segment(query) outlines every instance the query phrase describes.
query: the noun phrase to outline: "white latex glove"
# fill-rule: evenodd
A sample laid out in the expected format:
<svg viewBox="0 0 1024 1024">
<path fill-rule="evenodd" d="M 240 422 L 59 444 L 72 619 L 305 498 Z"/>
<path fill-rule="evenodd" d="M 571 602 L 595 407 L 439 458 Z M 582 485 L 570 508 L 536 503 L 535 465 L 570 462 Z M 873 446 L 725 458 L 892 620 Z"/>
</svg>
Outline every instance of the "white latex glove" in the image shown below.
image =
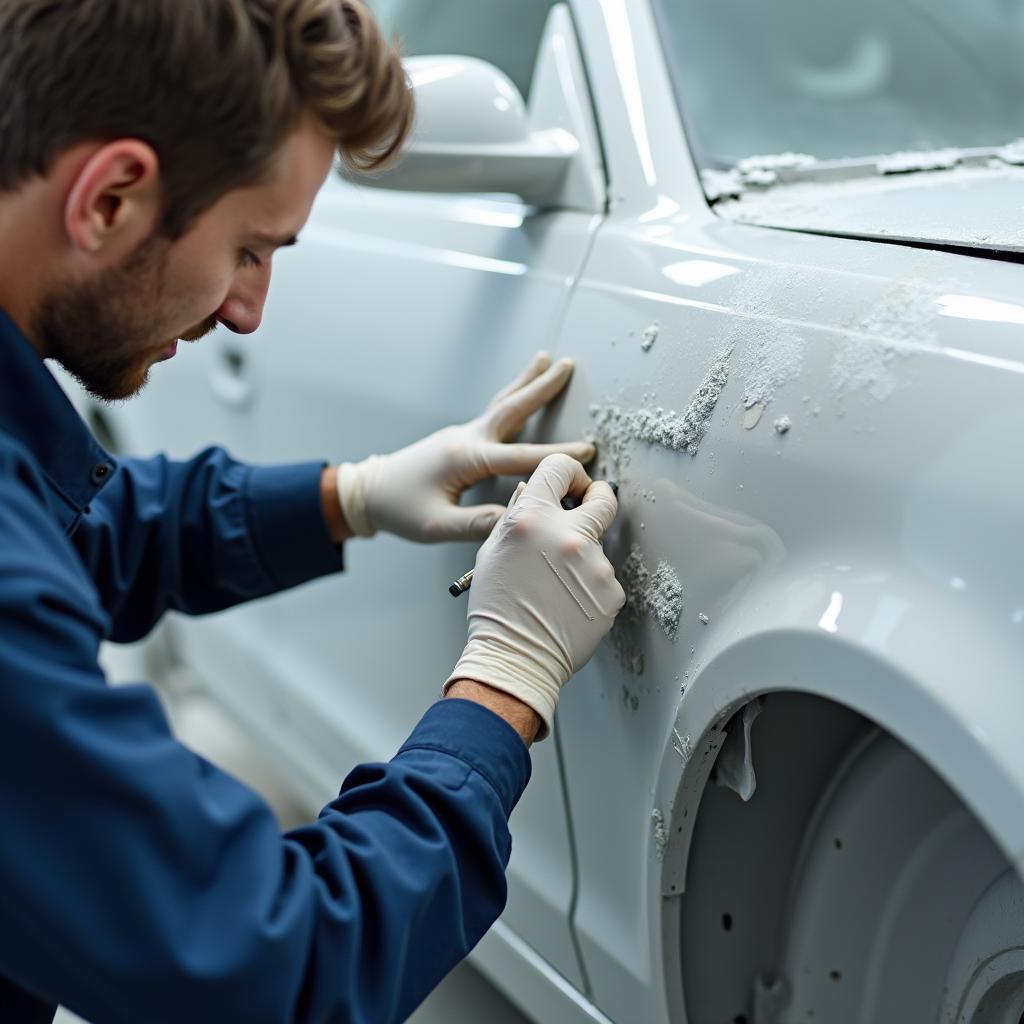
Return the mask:
<svg viewBox="0 0 1024 1024">
<path fill-rule="evenodd" d="M 594 458 L 594 446 L 586 441 L 557 444 L 511 444 L 530 416 L 560 394 L 574 371 L 572 360 L 561 360 L 552 367 L 549 356 L 541 352 L 519 378 L 496 395 L 482 415 L 469 423 L 444 429 L 394 454 L 370 457 L 362 463 L 339 466 L 338 491 L 344 516 L 356 536 L 369 537 L 381 530 L 418 542 L 484 540 L 506 510 L 500 503 L 465 507 L 457 504 L 463 491 L 492 476 L 530 474 L 546 456 L 563 452 L 584 463 Z"/>
<path fill-rule="evenodd" d="M 544 459 L 528 483 L 519 487 L 506 514 L 478 553 L 468 609 L 468 641 L 462 656 L 444 688 L 444 693 L 458 679 L 474 680 L 510 694 L 534 709 L 544 722 L 537 739 L 548 736 L 562 685 L 589 660 L 625 602 L 625 594 L 601 546 L 601 538 L 617 515 L 617 499 L 607 482 L 592 482 L 579 462 L 561 454 Z M 568 494 L 583 501 L 569 512 L 560 503 Z"/>
</svg>

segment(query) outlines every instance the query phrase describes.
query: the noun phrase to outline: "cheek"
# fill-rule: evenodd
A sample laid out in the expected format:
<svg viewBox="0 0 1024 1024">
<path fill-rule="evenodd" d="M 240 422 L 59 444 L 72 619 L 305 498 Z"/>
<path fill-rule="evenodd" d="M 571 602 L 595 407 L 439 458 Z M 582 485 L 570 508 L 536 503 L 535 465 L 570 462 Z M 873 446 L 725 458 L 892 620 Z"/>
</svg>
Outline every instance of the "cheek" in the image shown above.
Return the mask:
<svg viewBox="0 0 1024 1024">
<path fill-rule="evenodd" d="M 169 282 L 172 289 L 167 296 L 171 304 L 176 304 L 189 316 L 195 319 L 205 318 L 214 312 L 223 304 L 231 289 L 234 268 L 215 264 L 211 261 L 197 262 L 175 280 Z"/>
</svg>

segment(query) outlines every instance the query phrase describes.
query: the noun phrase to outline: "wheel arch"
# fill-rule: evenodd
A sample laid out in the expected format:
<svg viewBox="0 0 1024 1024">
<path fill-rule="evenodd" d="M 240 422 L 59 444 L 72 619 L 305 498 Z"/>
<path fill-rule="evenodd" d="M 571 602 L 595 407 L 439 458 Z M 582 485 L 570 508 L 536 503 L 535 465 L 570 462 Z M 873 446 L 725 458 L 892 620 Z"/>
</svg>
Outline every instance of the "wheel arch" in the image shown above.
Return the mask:
<svg viewBox="0 0 1024 1024">
<path fill-rule="evenodd" d="M 666 823 L 667 837 L 661 852 L 661 894 L 668 898 L 684 892 L 688 854 L 700 801 L 733 716 L 756 698 L 785 693 L 812 695 L 851 710 L 889 733 L 917 755 L 944 780 L 982 824 L 1019 873 L 1024 862 L 1024 776 L 1020 743 L 1006 742 L 1006 717 L 1024 722 L 1023 690 L 995 680 L 987 684 L 1003 691 L 1006 701 L 971 702 L 967 683 L 952 691 L 940 680 L 918 673 L 863 645 L 811 629 L 790 626 L 747 635 L 710 657 L 690 686 L 665 740 L 654 805 L 670 808 Z M 753 742 L 756 772 L 756 727 Z"/>
</svg>

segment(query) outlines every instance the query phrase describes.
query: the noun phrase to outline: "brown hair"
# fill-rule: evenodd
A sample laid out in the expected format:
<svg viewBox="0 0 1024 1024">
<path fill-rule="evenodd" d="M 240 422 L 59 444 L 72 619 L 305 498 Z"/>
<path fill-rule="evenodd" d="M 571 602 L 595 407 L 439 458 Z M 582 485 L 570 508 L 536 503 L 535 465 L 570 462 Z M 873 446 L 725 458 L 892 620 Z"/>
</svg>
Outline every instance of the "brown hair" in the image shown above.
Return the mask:
<svg viewBox="0 0 1024 1024">
<path fill-rule="evenodd" d="M 259 182 L 269 170 L 271 160 L 304 111 L 310 111 L 337 140 L 341 159 L 353 170 L 381 168 L 393 158 L 409 134 L 413 113 L 412 95 L 394 45 L 388 43 L 362 0 L 0 0 L 0 191 L 12 191 L 33 176 L 46 174 L 57 157 L 70 146 L 93 139 L 137 138 L 151 144 L 161 160 L 165 204 L 162 231 L 173 238 L 182 234 L 194 219 L 230 190 Z"/>
</svg>

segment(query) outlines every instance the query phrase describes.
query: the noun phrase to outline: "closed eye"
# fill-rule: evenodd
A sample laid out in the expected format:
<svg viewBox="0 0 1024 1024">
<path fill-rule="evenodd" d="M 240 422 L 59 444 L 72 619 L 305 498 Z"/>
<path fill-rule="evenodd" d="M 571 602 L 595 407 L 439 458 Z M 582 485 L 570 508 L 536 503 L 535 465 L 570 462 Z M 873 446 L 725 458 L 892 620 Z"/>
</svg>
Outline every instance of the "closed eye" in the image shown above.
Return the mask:
<svg viewBox="0 0 1024 1024">
<path fill-rule="evenodd" d="M 239 254 L 239 267 L 251 267 L 253 268 L 262 266 L 262 261 L 256 253 L 249 249 L 243 248 Z"/>
</svg>

